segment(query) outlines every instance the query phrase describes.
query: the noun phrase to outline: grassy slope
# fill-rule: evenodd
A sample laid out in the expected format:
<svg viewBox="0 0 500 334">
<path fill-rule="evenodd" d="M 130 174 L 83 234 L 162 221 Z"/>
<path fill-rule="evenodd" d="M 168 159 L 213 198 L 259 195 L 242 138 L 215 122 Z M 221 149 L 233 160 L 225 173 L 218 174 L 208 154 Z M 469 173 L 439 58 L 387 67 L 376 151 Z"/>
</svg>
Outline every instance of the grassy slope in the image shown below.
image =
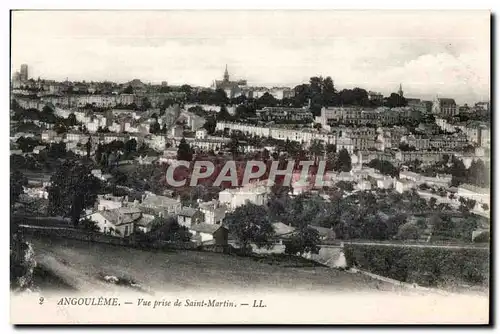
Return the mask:
<svg viewBox="0 0 500 334">
<path fill-rule="evenodd" d="M 52 272 L 74 288 L 81 291 L 109 289 L 110 285 L 102 282 L 97 277 L 103 274 L 131 279 L 139 284 L 147 291 L 176 291 L 185 289 L 196 290 L 235 290 L 263 288 L 280 290 L 287 289 L 316 291 L 349 291 L 380 290 L 391 291 L 399 289 L 388 283 L 380 282 L 359 274 L 353 274 L 325 267 L 295 267 L 249 258 L 205 252 L 188 251 L 152 252 L 117 246 L 70 240 L 31 239 L 36 255 L 37 262 L 46 269 Z"/>
</svg>

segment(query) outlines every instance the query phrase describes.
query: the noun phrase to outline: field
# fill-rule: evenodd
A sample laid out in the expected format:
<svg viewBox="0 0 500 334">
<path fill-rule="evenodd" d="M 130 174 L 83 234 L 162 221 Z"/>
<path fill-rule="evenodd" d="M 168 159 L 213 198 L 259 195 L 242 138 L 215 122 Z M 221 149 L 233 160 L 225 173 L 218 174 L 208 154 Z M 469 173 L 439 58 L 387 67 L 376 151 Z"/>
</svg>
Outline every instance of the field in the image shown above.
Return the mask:
<svg viewBox="0 0 500 334">
<path fill-rule="evenodd" d="M 186 251 L 153 252 L 124 247 L 73 240 L 31 238 L 36 256 L 36 260 L 44 275 L 35 277 L 35 282 L 42 281 L 48 290 L 46 277 L 51 275 L 59 280 L 60 284 L 54 284 L 51 288 L 63 288 L 82 291 L 94 291 L 116 289 L 121 290 L 125 289 L 140 290 L 144 292 L 165 291 L 199 290 L 208 291 L 240 291 L 244 289 L 288 290 L 345 292 L 371 290 L 395 291 L 401 288 L 369 278 L 361 274 L 355 274 L 318 265 L 314 266 L 308 261 L 284 261 L 276 257 L 252 258 L 206 252 Z M 111 284 L 103 280 L 103 276 L 114 276 L 127 284 Z"/>
</svg>

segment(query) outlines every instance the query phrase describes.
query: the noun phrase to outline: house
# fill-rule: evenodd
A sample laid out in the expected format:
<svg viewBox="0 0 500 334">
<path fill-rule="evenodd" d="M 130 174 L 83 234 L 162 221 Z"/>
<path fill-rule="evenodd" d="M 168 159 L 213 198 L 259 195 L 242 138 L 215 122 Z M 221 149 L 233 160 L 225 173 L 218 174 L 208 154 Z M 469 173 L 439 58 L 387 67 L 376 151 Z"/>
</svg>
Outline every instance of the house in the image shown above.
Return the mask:
<svg viewBox="0 0 500 334">
<path fill-rule="evenodd" d="M 93 169 L 91 172 L 91 174 L 97 178 L 102 181 L 107 181 L 112 178 L 112 175 L 108 173 L 109 174 L 103 174 L 101 170 L 99 169 Z"/>
<path fill-rule="evenodd" d="M 117 209 L 123 207 L 128 201 L 128 196 L 114 196 L 110 194 L 106 194 L 104 195 L 98 195 L 97 202 L 97 210 L 100 211 Z"/>
<path fill-rule="evenodd" d="M 36 146 L 35 146 L 33 150 L 33 153 L 36 154 L 41 154 L 39 153 L 46 149 L 46 146 L 40 145 Z"/>
<path fill-rule="evenodd" d="M 308 227 L 317 231 L 319 235 L 320 239 L 320 240 L 325 241 L 330 240 L 334 240 L 336 236 L 335 231 L 334 233 L 333 228 L 329 228 L 319 227 L 321 226 L 308 225 Z"/>
<path fill-rule="evenodd" d="M 388 177 L 382 176 L 380 177 L 376 177 L 375 179 L 377 188 L 382 189 L 388 189 L 393 187 L 394 183 L 394 179 L 392 177 Z"/>
<path fill-rule="evenodd" d="M 199 207 L 200 211 L 204 214 L 205 223 L 210 224 L 216 224 L 221 225 L 224 219 L 226 211 L 226 207 L 220 204 L 218 200 L 214 200 L 209 202 L 199 203 Z"/>
<path fill-rule="evenodd" d="M 238 207 L 245 204 L 248 201 L 254 204 L 259 205 L 264 205 L 267 201 L 269 190 L 266 186 L 251 183 L 243 187 L 232 189 L 225 189 L 219 193 L 219 201 L 223 204 L 227 204 L 229 210 L 233 210 Z"/>
<path fill-rule="evenodd" d="M 185 122 L 188 127 L 193 131 L 195 131 L 202 127 L 205 123 L 206 122 L 205 118 L 188 111 L 184 111 L 182 112 L 181 112 L 177 120 L 179 122 Z"/>
<path fill-rule="evenodd" d="M 357 183 L 356 187 L 357 189 L 362 191 L 367 190 L 371 190 L 371 182 L 367 180 L 361 180 Z"/>
<path fill-rule="evenodd" d="M 195 138 L 198 139 L 206 139 L 207 137 L 207 130 L 205 129 L 200 129 L 196 131 L 196 133 Z"/>
<path fill-rule="evenodd" d="M 139 206 L 142 208 L 148 209 L 161 217 L 165 217 L 171 214 L 175 214 L 180 211 L 182 206 L 179 198 L 176 199 L 164 196 L 156 195 L 150 192 L 146 192 L 142 199 L 142 201 Z"/>
<path fill-rule="evenodd" d="M 199 223 L 201 224 L 196 224 L 190 227 L 189 230 L 193 235 L 192 240 L 197 243 L 202 244 L 214 244 L 218 246 L 226 246 L 228 243 L 228 229 L 220 225 L 213 224 Z"/>
<path fill-rule="evenodd" d="M 283 244 L 283 241 L 287 239 L 291 236 L 292 236 L 296 229 L 293 227 L 285 224 L 281 222 L 276 222 L 271 224 L 274 230 L 276 239 L 279 244 Z"/>
<path fill-rule="evenodd" d="M 126 208 L 122 207 L 117 209 L 100 211 L 91 214 L 86 217 L 96 222 L 99 228 L 102 233 L 122 237 L 126 237 L 133 233 L 137 225 L 136 224 L 143 218 L 142 212 L 136 208 Z"/>
<path fill-rule="evenodd" d="M 26 195 L 30 197 L 35 198 L 48 199 L 48 194 L 47 187 L 42 185 L 43 186 L 27 187 L 23 186 L 23 190 Z"/>
<path fill-rule="evenodd" d="M 204 221 L 204 217 L 202 212 L 200 210 L 193 208 L 189 207 L 185 207 L 181 209 L 181 210 L 178 214 L 178 221 L 179 225 L 184 226 L 189 228 L 193 225 L 201 223 Z"/>
<path fill-rule="evenodd" d="M 416 183 L 410 180 L 406 179 L 399 179 L 401 180 L 396 180 L 395 183 L 394 187 L 397 192 L 400 193 L 404 193 L 404 192 L 416 187 Z"/>
<path fill-rule="evenodd" d="M 146 233 L 150 232 L 152 228 L 155 221 L 155 217 L 152 215 L 144 214 L 143 212 L 142 218 L 137 221 L 135 225 L 135 229 L 144 233 Z"/>
</svg>

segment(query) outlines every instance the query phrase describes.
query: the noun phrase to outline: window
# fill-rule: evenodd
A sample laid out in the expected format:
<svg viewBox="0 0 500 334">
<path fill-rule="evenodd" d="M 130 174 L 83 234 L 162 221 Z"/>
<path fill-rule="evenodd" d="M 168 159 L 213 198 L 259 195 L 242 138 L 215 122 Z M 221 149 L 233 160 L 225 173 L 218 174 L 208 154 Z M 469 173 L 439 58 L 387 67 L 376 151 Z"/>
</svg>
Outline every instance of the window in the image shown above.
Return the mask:
<svg viewBox="0 0 500 334">
<path fill-rule="evenodd" d="M 124 237 L 125 236 L 127 236 L 129 231 L 129 228 L 127 224 L 125 227 Z"/>
</svg>

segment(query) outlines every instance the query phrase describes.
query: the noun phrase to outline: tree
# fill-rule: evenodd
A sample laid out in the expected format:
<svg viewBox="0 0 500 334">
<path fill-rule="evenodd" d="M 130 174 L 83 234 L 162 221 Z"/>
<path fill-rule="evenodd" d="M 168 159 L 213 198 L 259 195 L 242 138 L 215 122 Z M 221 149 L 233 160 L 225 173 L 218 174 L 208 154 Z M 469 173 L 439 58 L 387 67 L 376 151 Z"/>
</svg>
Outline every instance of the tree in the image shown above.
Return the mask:
<svg viewBox="0 0 500 334">
<path fill-rule="evenodd" d="M 47 114 L 52 114 L 54 113 L 54 109 L 48 105 L 45 105 L 42 109 L 42 113 Z"/>
<path fill-rule="evenodd" d="M 186 94 L 190 94 L 192 91 L 192 87 L 189 85 L 185 84 L 181 86 L 180 89 L 181 92 L 185 92 Z"/>
<path fill-rule="evenodd" d="M 315 163 L 317 163 L 319 157 L 323 156 L 323 155 L 325 152 L 325 148 L 323 142 L 318 140 L 314 140 L 311 144 L 310 148 L 310 152 L 313 154 Z"/>
<path fill-rule="evenodd" d="M 400 226 L 396 238 L 402 240 L 415 240 L 419 239 L 420 233 L 419 227 L 414 223 L 412 222 L 407 222 Z"/>
<path fill-rule="evenodd" d="M 459 159 L 454 156 L 453 155 L 452 160 L 451 172 L 452 178 L 451 185 L 456 187 L 457 186 L 466 181 L 467 175 L 467 170 L 462 160 Z"/>
<path fill-rule="evenodd" d="M 462 212 L 467 213 L 474 209 L 477 203 L 476 200 L 460 197 L 459 201 L 461 202 L 459 209 Z"/>
<path fill-rule="evenodd" d="M 472 162 L 467 172 L 467 182 L 474 185 L 481 187 L 488 187 L 490 184 L 490 176 L 489 178 L 490 173 L 488 169 L 483 161 L 479 159 L 479 160 Z"/>
<path fill-rule="evenodd" d="M 481 206 L 484 211 L 488 211 L 489 210 L 489 206 L 485 203 L 484 202 Z"/>
<path fill-rule="evenodd" d="M 285 253 L 293 255 L 299 254 L 301 256 L 305 253 L 309 253 L 318 254 L 320 249 L 319 245 L 320 243 L 320 239 L 318 231 L 309 227 L 305 227 L 294 233 L 291 237 L 284 242 L 285 246 Z"/>
<path fill-rule="evenodd" d="M 73 126 L 77 125 L 78 122 L 77 121 L 76 117 L 74 113 L 70 113 L 67 118 L 66 120 L 66 124 L 69 126 Z"/>
<path fill-rule="evenodd" d="M 385 106 L 392 108 L 406 106 L 407 104 L 407 102 L 405 98 L 396 93 L 391 93 L 389 97 L 385 99 Z"/>
<path fill-rule="evenodd" d="M 400 173 L 399 172 L 398 168 L 394 166 L 391 162 L 384 160 L 377 159 L 373 159 L 366 165 L 369 167 L 374 168 L 380 171 L 382 174 L 387 175 L 394 177 L 398 175 Z"/>
<path fill-rule="evenodd" d="M 345 148 L 344 148 L 339 151 L 339 152 L 338 156 L 334 163 L 333 167 L 335 171 L 340 172 L 350 172 L 352 168 L 351 158 L 348 152 Z"/>
<path fill-rule="evenodd" d="M 53 130 L 54 128 L 54 132 L 55 130 L 57 134 L 62 134 L 67 132 L 67 130 L 66 126 L 63 122 L 59 122 L 55 124 Z"/>
<path fill-rule="evenodd" d="M 20 171 L 16 170 L 10 173 L 10 203 L 12 207 L 16 201 L 17 202 L 18 198 L 24 191 L 22 187 L 28 185 L 28 180 Z"/>
<path fill-rule="evenodd" d="M 47 157 L 55 159 L 62 158 L 66 157 L 67 151 L 66 147 L 66 143 L 62 142 L 58 142 L 60 143 L 51 143 L 48 148 L 47 153 Z"/>
<path fill-rule="evenodd" d="M 437 203 L 437 199 L 435 197 L 431 197 L 429 200 L 429 206 L 432 211 L 433 208 L 434 210 Z"/>
<path fill-rule="evenodd" d="M 260 108 L 267 107 L 273 107 L 277 105 L 277 101 L 275 97 L 267 92 L 257 99 L 257 104 Z"/>
<path fill-rule="evenodd" d="M 473 240 L 473 242 L 478 243 L 486 243 L 490 241 L 490 232 L 486 231 L 484 231 L 477 235 Z"/>
<path fill-rule="evenodd" d="M 367 106 L 369 105 L 368 93 L 363 89 L 359 88 L 355 88 L 353 89 L 345 89 L 341 91 L 340 90 L 339 96 L 340 94 L 340 103 L 344 105 Z"/>
<path fill-rule="evenodd" d="M 230 142 L 228 143 L 228 147 L 233 156 L 234 157 L 236 157 L 238 155 L 240 147 L 238 139 L 236 137 L 232 137 Z"/>
<path fill-rule="evenodd" d="M 412 146 L 411 148 L 408 143 L 404 142 L 401 142 L 398 147 L 399 149 L 399 150 L 407 152 L 405 151 L 410 151 L 412 150 Z"/>
<path fill-rule="evenodd" d="M 322 86 L 322 91 L 324 104 L 328 106 L 332 106 L 337 104 L 337 97 L 333 81 L 331 77 L 327 76 L 323 81 Z"/>
<path fill-rule="evenodd" d="M 67 161 L 60 166 L 51 178 L 51 185 L 48 190 L 49 196 L 49 203 L 48 212 L 53 215 L 60 215 L 66 217 L 70 217 L 73 224 L 77 227 L 81 215 L 84 209 L 91 207 L 95 202 L 97 198 L 97 193 L 100 188 L 100 181 L 90 173 L 90 168 L 78 162 L 71 161 Z"/>
<path fill-rule="evenodd" d="M 218 121 L 226 121 L 231 120 L 232 117 L 231 116 L 228 111 L 226 106 L 224 105 L 223 104 L 220 108 L 220 110 L 217 114 L 216 119 Z"/>
<path fill-rule="evenodd" d="M 86 149 L 87 158 L 90 158 L 91 151 L 92 145 L 91 138 L 89 137 L 85 145 Z"/>
<path fill-rule="evenodd" d="M 326 147 L 326 153 L 335 153 L 336 151 L 336 145 L 334 144 L 327 144 Z"/>
<path fill-rule="evenodd" d="M 132 86 L 130 85 L 129 85 L 124 89 L 123 93 L 126 94 L 134 94 L 134 90 Z"/>
<path fill-rule="evenodd" d="M 229 229 L 229 233 L 237 239 L 238 243 L 243 251 L 247 252 L 251 251 L 250 244 L 255 243 L 257 247 L 271 247 L 273 243 L 274 231 L 266 210 L 263 206 L 258 206 L 252 203 L 246 203 L 246 204 L 238 207 L 233 212 L 228 214 L 225 219 L 225 223 Z"/>
<path fill-rule="evenodd" d="M 179 144 L 178 150 L 177 153 L 177 160 L 186 161 L 192 161 L 193 154 L 192 150 L 190 146 L 186 141 L 185 138 L 182 138 Z"/>
<path fill-rule="evenodd" d="M 214 116 L 209 116 L 203 126 L 204 129 L 206 129 L 208 134 L 212 135 L 215 131 L 217 122 Z"/>
<path fill-rule="evenodd" d="M 192 235 L 189 231 L 189 229 L 184 226 L 179 225 L 176 219 L 172 217 L 168 218 L 157 217 L 151 222 L 152 230 L 146 234 L 152 240 L 159 240 L 176 242 L 177 241 L 183 242 L 187 242 L 191 240 Z"/>
<path fill-rule="evenodd" d="M 142 110 L 147 110 L 152 108 L 152 104 L 148 98 L 149 97 L 144 97 L 142 100 Z"/>
<path fill-rule="evenodd" d="M 156 121 L 155 121 L 150 124 L 149 132 L 152 134 L 156 134 L 161 133 L 161 125 Z"/>
<path fill-rule="evenodd" d="M 132 153 L 130 152 L 135 152 L 137 149 L 137 142 L 135 138 L 133 138 L 126 141 L 124 146 L 125 152 Z"/>
<path fill-rule="evenodd" d="M 344 191 L 353 191 L 354 189 L 353 182 L 344 181 L 340 181 L 335 184 L 335 186 L 338 188 Z"/>
<path fill-rule="evenodd" d="M 94 221 L 88 218 L 83 218 L 85 219 L 81 219 L 79 223 L 80 228 L 88 232 L 100 232 L 100 229 L 97 223 L 97 222 Z"/>
</svg>

